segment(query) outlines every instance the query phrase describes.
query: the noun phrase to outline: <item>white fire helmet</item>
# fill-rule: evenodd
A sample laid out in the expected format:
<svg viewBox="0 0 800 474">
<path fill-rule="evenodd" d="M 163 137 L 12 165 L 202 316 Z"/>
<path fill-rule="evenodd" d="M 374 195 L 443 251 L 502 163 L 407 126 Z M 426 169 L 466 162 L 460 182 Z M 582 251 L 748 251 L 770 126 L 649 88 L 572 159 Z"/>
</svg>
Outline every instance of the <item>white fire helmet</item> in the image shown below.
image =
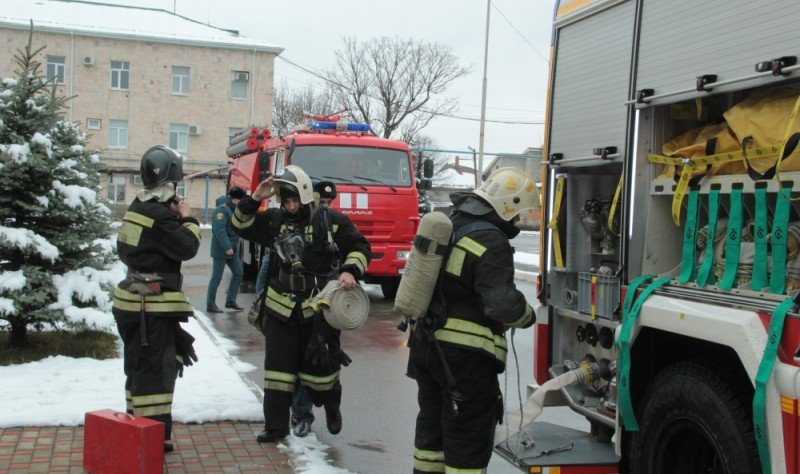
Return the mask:
<svg viewBox="0 0 800 474">
<path fill-rule="evenodd" d="M 524 211 L 536 209 L 540 207 L 539 191 L 534 178 L 519 169 L 505 166 L 494 171 L 479 188 L 474 190 L 474 194 L 484 199 L 497 213 L 504 220 L 509 221 Z"/>
<path fill-rule="evenodd" d="M 273 184 L 277 201 L 281 202 L 279 187 L 282 185 L 287 185 L 294 188 L 299 196 L 300 203 L 304 205 L 310 204 L 314 201 L 312 181 L 305 171 L 297 165 L 287 165 L 280 174 L 276 175 Z"/>
</svg>

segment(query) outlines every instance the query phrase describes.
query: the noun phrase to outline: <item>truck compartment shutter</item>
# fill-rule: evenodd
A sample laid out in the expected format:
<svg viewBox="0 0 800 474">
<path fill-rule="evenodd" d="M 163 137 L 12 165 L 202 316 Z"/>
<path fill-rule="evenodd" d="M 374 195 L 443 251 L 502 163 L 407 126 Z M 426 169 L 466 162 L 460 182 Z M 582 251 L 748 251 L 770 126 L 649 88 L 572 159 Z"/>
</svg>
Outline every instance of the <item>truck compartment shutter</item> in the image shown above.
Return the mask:
<svg viewBox="0 0 800 474">
<path fill-rule="evenodd" d="M 641 16 L 641 37 L 637 65 L 636 90 L 652 89 L 655 96 L 683 91 L 684 93 L 654 100 L 649 103 L 672 102 L 705 95 L 709 92 L 690 91 L 696 87 L 696 77 L 716 74 L 716 83 L 754 75 L 756 63 L 784 56 L 800 56 L 800 11 L 795 0 L 776 0 L 768 2 L 755 2 L 751 0 L 735 0 L 700 2 L 696 0 L 671 0 L 667 2 L 644 1 Z M 767 83 L 773 83 L 779 79 L 767 73 L 760 77 L 712 88 L 714 93 L 748 88 Z"/>
<path fill-rule="evenodd" d="M 615 155 L 624 156 L 627 110 L 624 104 L 627 99 L 630 81 L 630 63 L 633 37 L 635 4 L 630 0 L 558 29 L 554 88 L 552 92 L 553 114 L 551 121 L 550 153 L 561 153 L 561 163 L 579 160 L 573 164 L 599 164 L 600 158 L 594 156 L 593 150 L 602 147 L 616 147 Z"/>
</svg>

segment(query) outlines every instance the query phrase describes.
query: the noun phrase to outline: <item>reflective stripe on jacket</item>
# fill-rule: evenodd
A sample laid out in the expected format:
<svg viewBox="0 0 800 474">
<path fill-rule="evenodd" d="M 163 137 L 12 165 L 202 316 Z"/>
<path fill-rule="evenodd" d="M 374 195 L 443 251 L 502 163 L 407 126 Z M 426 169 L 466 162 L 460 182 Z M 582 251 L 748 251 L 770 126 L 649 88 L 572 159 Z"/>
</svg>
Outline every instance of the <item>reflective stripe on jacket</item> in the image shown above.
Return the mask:
<svg viewBox="0 0 800 474">
<path fill-rule="evenodd" d="M 191 305 L 182 291 L 166 291 L 159 295 L 145 296 L 145 311 L 148 313 L 186 313 L 193 314 L 193 310 Z M 113 298 L 113 307 L 122 311 L 139 313 L 141 306 L 141 299 L 140 295 L 132 293 L 117 287 L 114 289 Z"/>
<path fill-rule="evenodd" d="M 447 322 L 435 332 L 436 338 L 443 343 L 481 352 L 496 360 L 500 371 L 504 370 L 508 345 L 503 332 L 509 327 L 528 327 L 534 318 L 532 309 L 514 283 L 513 249 L 506 234 L 496 230 L 478 230 L 459 239 L 452 248 L 445 265 L 442 287 L 447 309 Z M 459 213 L 453 217 L 454 231 L 484 218 L 477 216 Z"/>
<path fill-rule="evenodd" d="M 234 211 L 231 222 L 234 231 L 242 237 L 259 244 L 269 246 L 285 231 L 294 230 L 303 235 L 306 242 L 306 247 L 303 253 L 302 264 L 308 275 L 321 276 L 335 272 L 330 278 L 336 279 L 335 271 L 339 263 L 338 272 L 349 272 L 357 279 L 361 278 L 369 263 L 371 256 L 370 246 L 367 240 L 356 228 L 347 216 L 331 209 L 321 209 L 309 217 L 309 207 L 303 206 L 296 216 L 289 216 L 280 208 L 270 208 L 262 212 L 257 212 L 259 203 L 248 196 L 241 200 Z M 287 319 L 291 317 L 292 311 L 299 303 L 304 320 L 309 320 L 313 313 L 309 305 L 312 287 L 302 291 L 292 291 L 289 285 L 277 278 L 272 278 L 269 282 L 265 306 L 268 313 L 279 319 Z M 327 241 L 327 232 L 324 228 L 321 216 L 322 212 L 326 213 L 330 223 L 330 231 L 339 253 L 331 253 Z M 291 273 L 291 269 L 286 262 L 282 262 L 277 252 L 271 256 L 282 272 Z"/>
<path fill-rule="evenodd" d="M 160 203 L 155 200 L 143 201 L 135 199 L 124 216 L 117 238 L 117 248 L 119 256 L 130 272 L 149 273 L 176 276 L 165 281 L 173 282 L 164 284 L 161 294 L 145 297 L 145 311 L 164 316 L 184 317 L 193 315 L 193 309 L 181 290 L 168 285 L 178 286 L 182 262 L 193 258 L 199 249 L 201 236 L 198 221 L 192 217 L 179 218 L 171 212 L 167 203 Z M 141 311 L 141 300 L 140 296 L 117 287 L 114 291 L 114 299 L 113 306 L 119 310 L 137 314 Z"/>
</svg>

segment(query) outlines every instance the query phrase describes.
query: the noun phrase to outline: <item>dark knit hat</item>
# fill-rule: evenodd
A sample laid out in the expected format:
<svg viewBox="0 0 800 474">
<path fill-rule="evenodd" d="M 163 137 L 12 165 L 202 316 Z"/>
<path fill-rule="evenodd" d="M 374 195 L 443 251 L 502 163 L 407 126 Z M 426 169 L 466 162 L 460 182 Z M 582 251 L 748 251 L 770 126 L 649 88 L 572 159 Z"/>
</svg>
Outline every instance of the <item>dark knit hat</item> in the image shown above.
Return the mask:
<svg viewBox="0 0 800 474">
<path fill-rule="evenodd" d="M 233 199 L 242 199 L 247 196 L 247 192 L 243 189 L 239 187 L 232 187 L 228 192 L 228 196 Z"/>
</svg>

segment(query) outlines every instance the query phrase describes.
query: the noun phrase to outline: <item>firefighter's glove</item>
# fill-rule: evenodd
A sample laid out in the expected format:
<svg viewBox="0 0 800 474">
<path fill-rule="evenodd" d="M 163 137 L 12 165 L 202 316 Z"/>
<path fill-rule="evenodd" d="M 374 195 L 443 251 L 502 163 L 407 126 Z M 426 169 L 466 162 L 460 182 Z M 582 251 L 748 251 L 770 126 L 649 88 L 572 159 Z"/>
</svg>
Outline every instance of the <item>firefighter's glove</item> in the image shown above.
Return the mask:
<svg viewBox="0 0 800 474">
<path fill-rule="evenodd" d="M 339 347 L 339 336 L 338 331 L 329 325 L 321 313 L 316 313 L 313 318 L 313 323 L 312 334 L 304 355 L 305 359 L 313 365 L 320 366 L 330 366 L 332 362 L 346 365 L 352 361 Z"/>
<path fill-rule="evenodd" d="M 502 393 L 499 393 L 496 404 L 496 416 L 498 425 L 503 425 L 503 419 L 505 414 L 505 410 L 504 405 Z"/>
<path fill-rule="evenodd" d="M 184 361 L 183 357 L 179 355 L 176 355 L 176 359 L 177 371 L 178 377 L 182 378 L 183 374 L 184 365 L 183 361 Z"/>
<path fill-rule="evenodd" d="M 353 360 L 341 349 L 339 341 L 337 340 L 329 342 L 329 352 L 331 361 L 335 362 L 342 366 L 347 367 Z"/>
<path fill-rule="evenodd" d="M 311 338 L 306 348 L 304 357 L 306 361 L 315 366 L 329 366 L 331 361 L 330 358 L 330 353 L 328 344 L 321 335 L 314 334 Z"/>
<path fill-rule="evenodd" d="M 198 361 L 198 357 L 195 352 L 193 346 L 194 338 L 179 325 L 176 329 L 175 341 L 176 351 L 176 358 L 179 360 L 180 366 L 179 372 L 182 373 L 183 367 L 193 365 L 193 363 Z"/>
</svg>

